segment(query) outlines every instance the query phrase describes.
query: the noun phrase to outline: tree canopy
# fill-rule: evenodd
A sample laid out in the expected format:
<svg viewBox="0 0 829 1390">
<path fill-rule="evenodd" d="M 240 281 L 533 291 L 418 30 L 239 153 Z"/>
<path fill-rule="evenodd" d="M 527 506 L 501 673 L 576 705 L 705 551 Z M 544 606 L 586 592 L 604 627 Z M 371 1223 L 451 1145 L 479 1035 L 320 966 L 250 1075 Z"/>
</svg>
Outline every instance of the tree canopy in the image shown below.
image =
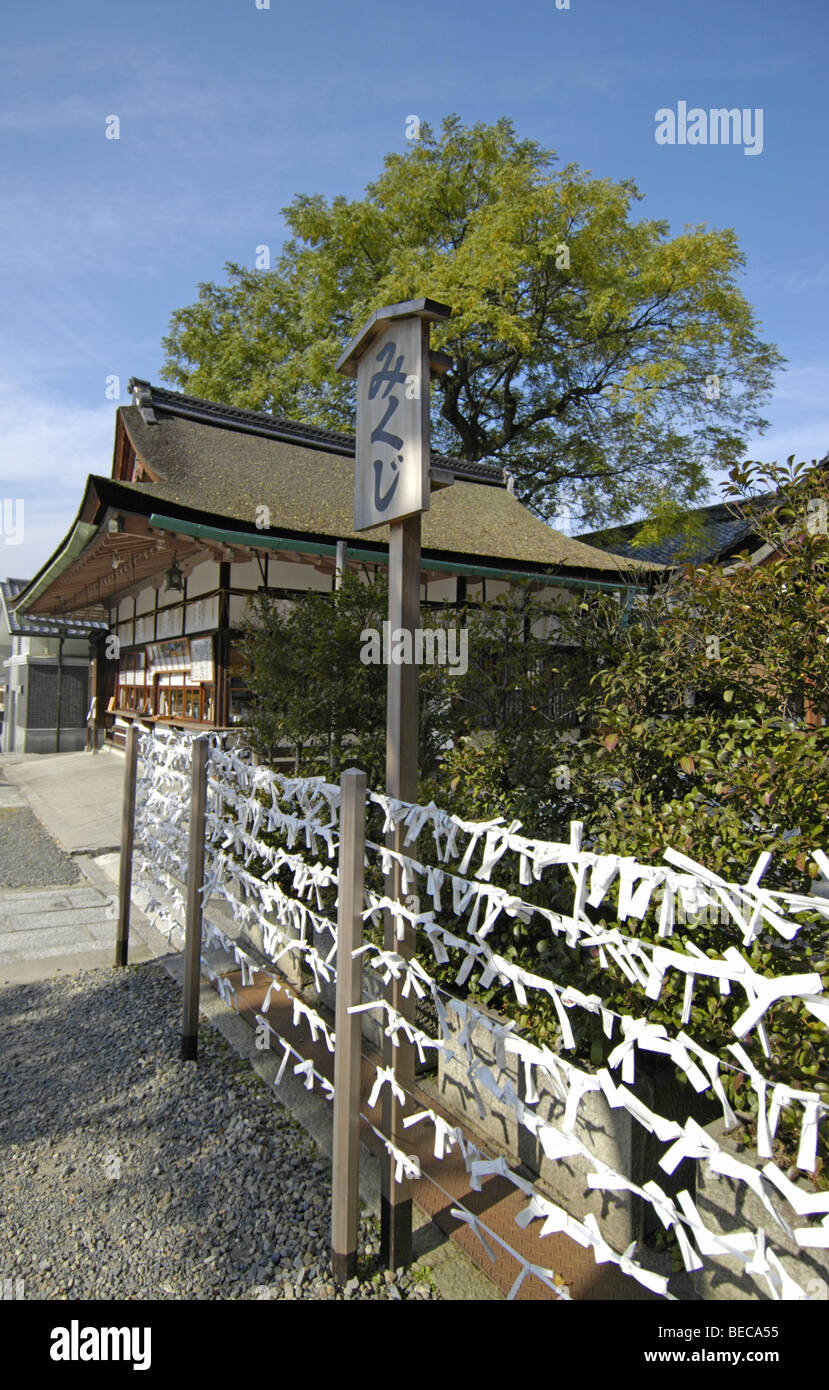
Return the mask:
<svg viewBox="0 0 829 1390">
<path fill-rule="evenodd" d="M 589 525 L 622 520 L 636 503 L 654 511 L 665 491 L 685 506 L 703 497 L 710 469 L 725 466 L 744 451 L 747 436 L 767 424 L 758 413 L 783 360 L 775 347 L 760 340 L 755 314 L 736 284 L 744 261 L 734 231 L 693 226 L 672 237 L 665 221 L 633 218 L 640 195 L 633 181 L 596 178 L 515 132 L 509 119 L 467 127 L 450 115 L 437 135 L 425 124 L 405 153 L 390 153 L 362 199 L 300 195 L 282 212 L 292 234 L 269 269 L 226 264 L 227 284 L 202 283 L 197 302 L 172 314 L 163 377 L 190 393 L 330 427 L 354 428 L 354 385 L 333 371 L 341 349 L 370 313 L 385 304 L 427 295 L 452 306 L 452 319 L 434 331 L 434 342 L 454 357 L 453 370 L 433 383 L 433 446 L 452 456 L 496 460 L 515 476 L 520 498 L 549 519 L 565 504 Z"/>
</svg>

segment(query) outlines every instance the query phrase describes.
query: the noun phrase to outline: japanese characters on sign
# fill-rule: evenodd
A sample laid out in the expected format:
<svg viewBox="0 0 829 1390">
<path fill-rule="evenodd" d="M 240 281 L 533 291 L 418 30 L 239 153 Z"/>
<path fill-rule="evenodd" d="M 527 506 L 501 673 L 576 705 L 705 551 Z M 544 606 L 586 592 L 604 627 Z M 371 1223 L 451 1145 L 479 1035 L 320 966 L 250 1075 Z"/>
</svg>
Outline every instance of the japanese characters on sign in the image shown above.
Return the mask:
<svg viewBox="0 0 829 1390">
<path fill-rule="evenodd" d="M 428 325 L 417 317 L 390 322 L 383 332 L 376 336 L 359 361 L 355 493 L 355 527 L 357 531 L 388 523 L 429 508 L 429 386 Z"/>
</svg>

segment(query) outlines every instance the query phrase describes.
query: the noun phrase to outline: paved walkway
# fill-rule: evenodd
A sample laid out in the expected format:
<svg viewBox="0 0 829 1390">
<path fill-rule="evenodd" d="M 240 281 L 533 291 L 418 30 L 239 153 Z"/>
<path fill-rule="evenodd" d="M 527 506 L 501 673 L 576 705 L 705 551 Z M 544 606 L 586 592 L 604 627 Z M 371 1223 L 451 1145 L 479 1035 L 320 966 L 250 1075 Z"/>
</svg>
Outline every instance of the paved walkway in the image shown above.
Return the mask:
<svg viewBox="0 0 829 1390">
<path fill-rule="evenodd" d="M 41 823 L 68 854 L 84 852 L 96 854 L 118 850 L 120 842 L 120 814 L 124 764 L 123 755 L 107 749 L 96 754 L 82 752 L 48 755 L 37 754 L 0 756 L 0 769 L 9 788 L 22 794 Z"/>
<path fill-rule="evenodd" d="M 120 803 L 124 761 L 117 753 L 91 754 L 80 752 L 54 755 L 8 755 L 0 757 L 0 810 L 31 810 L 49 834 L 73 860 L 81 875 L 76 883 L 34 888 L 0 888 L 0 984 L 26 983 L 77 970 L 113 964 L 117 915 L 118 839 L 120 831 Z M 143 939 L 141 923 L 137 921 L 131 957 L 136 963 L 157 954 Z"/>
<path fill-rule="evenodd" d="M 118 854 L 95 859 L 81 855 L 76 861 L 83 875 L 75 885 L 35 889 L 0 889 L 0 984 L 29 983 L 69 972 L 113 965 L 117 918 L 117 888 Z M 141 922 L 135 920 L 129 957 L 135 963 L 153 958 L 159 952 L 147 944 Z"/>
</svg>

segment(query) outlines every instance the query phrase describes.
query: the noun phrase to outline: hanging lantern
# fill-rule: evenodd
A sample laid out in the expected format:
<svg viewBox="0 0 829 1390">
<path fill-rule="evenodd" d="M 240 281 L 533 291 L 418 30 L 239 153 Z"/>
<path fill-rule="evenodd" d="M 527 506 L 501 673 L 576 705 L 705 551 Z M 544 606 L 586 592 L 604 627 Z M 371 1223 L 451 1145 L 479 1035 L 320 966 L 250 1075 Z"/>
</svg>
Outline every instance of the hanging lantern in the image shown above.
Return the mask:
<svg viewBox="0 0 829 1390">
<path fill-rule="evenodd" d="M 169 569 L 166 574 L 165 591 L 183 591 L 183 575 L 174 554 L 173 560 Z"/>
</svg>

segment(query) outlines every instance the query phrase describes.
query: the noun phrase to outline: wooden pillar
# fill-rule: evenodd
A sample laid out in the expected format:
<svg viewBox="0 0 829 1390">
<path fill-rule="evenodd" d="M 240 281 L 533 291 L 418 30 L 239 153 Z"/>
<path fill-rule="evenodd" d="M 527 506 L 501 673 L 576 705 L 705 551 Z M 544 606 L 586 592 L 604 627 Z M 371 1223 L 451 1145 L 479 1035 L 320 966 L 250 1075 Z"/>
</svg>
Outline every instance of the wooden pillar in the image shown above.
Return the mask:
<svg viewBox="0 0 829 1390">
<path fill-rule="evenodd" d="M 362 956 L 353 957 L 362 945 L 362 913 L 364 902 L 365 813 L 366 774 L 353 768 L 342 774 L 341 782 L 337 950 L 335 1080 L 333 1135 L 333 1164 L 331 1245 L 334 1278 L 342 1284 L 355 1274 L 358 1222 L 359 1148 L 359 1119 L 361 1056 L 361 1015 L 348 1013 L 349 1008 L 362 1002 Z"/>
<path fill-rule="evenodd" d="M 220 562 L 219 569 L 218 626 L 216 641 L 216 670 L 215 721 L 220 726 L 225 726 L 229 723 L 230 704 L 229 681 L 229 609 L 230 563 Z"/>
<path fill-rule="evenodd" d="M 56 706 L 55 753 L 60 752 L 61 719 L 62 715 L 62 690 L 63 668 L 63 656 L 64 634 L 60 634 L 58 642 L 57 667 Z"/>
<path fill-rule="evenodd" d="M 98 712 L 99 667 L 101 644 L 93 638 L 89 640 L 89 657 L 90 661 L 88 695 L 88 708 L 91 716 L 87 722 L 87 735 L 86 748 L 96 755 L 98 751 Z"/>
<path fill-rule="evenodd" d="M 116 938 L 115 967 L 125 967 L 128 962 L 128 953 L 135 813 L 137 770 L 138 727 L 136 723 L 131 723 L 126 734 L 126 764 L 124 774 L 122 809 L 121 844 L 119 871 L 119 914 Z"/>
</svg>

